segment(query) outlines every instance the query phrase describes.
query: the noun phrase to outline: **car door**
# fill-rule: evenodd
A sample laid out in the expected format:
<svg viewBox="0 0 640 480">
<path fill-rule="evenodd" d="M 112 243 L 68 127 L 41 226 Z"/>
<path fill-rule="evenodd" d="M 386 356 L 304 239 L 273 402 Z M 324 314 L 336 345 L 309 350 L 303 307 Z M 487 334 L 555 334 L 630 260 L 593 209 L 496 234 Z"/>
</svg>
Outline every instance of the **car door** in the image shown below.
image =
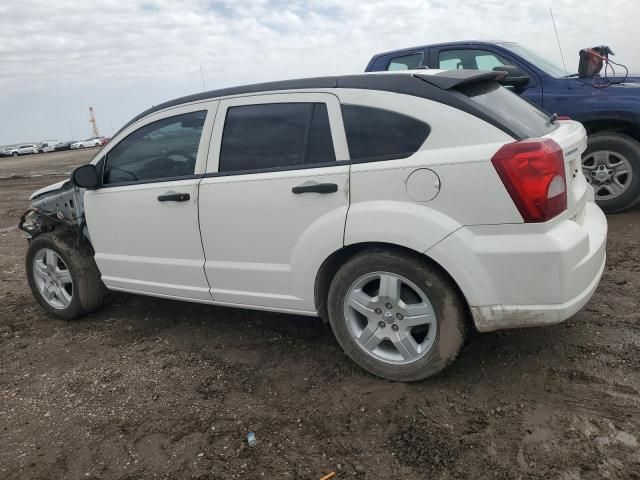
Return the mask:
<svg viewBox="0 0 640 480">
<path fill-rule="evenodd" d="M 167 110 L 153 115 L 129 127 L 110 143 L 99 163 L 102 167 L 102 183 L 99 188 L 86 192 L 84 198 L 88 230 L 95 253 L 95 259 L 105 284 L 112 289 L 199 301 L 211 301 L 208 283 L 203 269 L 204 259 L 198 224 L 198 184 L 205 169 L 207 150 L 217 102 L 207 102 Z M 154 140 L 155 134 L 163 135 L 161 140 Z"/>
<path fill-rule="evenodd" d="M 314 296 L 315 276 L 322 262 L 334 251 L 342 247 L 346 215 L 349 202 L 349 170 L 348 153 L 338 100 L 334 95 L 326 93 L 291 93 L 248 96 L 221 101 L 214 128 L 207 173 L 200 186 L 199 211 L 207 277 L 212 286 L 212 295 L 216 303 L 306 313 L 315 313 Z"/>
<path fill-rule="evenodd" d="M 542 84 L 531 70 L 522 65 L 514 59 L 505 54 L 494 51 L 489 47 L 481 48 L 467 47 L 469 48 L 453 47 L 441 47 L 431 49 L 431 55 L 436 68 L 446 70 L 464 69 L 485 70 L 499 70 L 502 65 L 515 65 L 527 74 L 530 78 L 530 82 L 526 87 L 513 90 L 542 108 Z"/>
</svg>

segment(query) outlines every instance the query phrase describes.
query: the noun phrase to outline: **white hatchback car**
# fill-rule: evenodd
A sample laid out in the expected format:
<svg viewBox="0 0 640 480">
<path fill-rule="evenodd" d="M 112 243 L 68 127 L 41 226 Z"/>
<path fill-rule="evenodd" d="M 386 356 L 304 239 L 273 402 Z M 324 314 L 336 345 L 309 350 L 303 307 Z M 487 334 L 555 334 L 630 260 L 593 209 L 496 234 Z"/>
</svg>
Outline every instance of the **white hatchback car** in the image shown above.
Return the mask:
<svg viewBox="0 0 640 480">
<path fill-rule="evenodd" d="M 75 169 L 71 179 L 36 192 L 20 226 L 30 235 L 26 264 L 29 283 L 37 300 L 48 312 L 65 319 L 75 319 L 101 306 L 107 289 L 210 304 L 319 316 L 329 321 L 340 345 L 354 361 L 377 376 L 404 381 L 418 380 L 439 372 L 456 357 L 468 326 L 483 331 L 558 323 L 576 313 L 593 295 L 605 266 L 606 221 L 580 168 L 580 157 L 586 146 L 585 130 L 579 123 L 551 117 L 496 83 L 496 72 L 424 70 L 276 82 L 203 93 L 162 104 L 143 113 L 126 125 L 90 164 Z"/>
</svg>

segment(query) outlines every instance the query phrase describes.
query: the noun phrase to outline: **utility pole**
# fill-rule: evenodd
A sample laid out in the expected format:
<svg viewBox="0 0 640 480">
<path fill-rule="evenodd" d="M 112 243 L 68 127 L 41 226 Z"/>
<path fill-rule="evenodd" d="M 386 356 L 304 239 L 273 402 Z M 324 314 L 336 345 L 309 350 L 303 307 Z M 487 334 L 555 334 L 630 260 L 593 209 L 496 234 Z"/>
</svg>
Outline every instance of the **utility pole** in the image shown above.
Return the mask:
<svg viewBox="0 0 640 480">
<path fill-rule="evenodd" d="M 98 138 L 99 134 L 95 117 L 93 107 L 89 107 L 90 117 L 90 122 L 92 125 L 93 135 Z"/>
</svg>

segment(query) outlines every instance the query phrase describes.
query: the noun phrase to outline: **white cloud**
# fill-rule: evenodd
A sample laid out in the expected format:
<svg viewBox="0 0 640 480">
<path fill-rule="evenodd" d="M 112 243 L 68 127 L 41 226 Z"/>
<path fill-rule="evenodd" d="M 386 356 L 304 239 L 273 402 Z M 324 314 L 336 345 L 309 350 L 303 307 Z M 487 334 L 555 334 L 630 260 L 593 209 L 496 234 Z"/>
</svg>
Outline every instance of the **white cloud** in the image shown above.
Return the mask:
<svg viewBox="0 0 640 480">
<path fill-rule="evenodd" d="M 146 107 L 173 97 L 201 90 L 200 66 L 204 69 L 207 88 L 306 76 L 361 72 L 374 53 L 407 46 L 464 39 L 505 39 L 518 41 L 558 61 L 559 56 L 547 3 L 506 0 L 487 0 L 474 3 L 462 0 L 351 1 L 215 0 L 109 0 L 79 1 L 11 0 L 0 5 L 0 144 L 49 137 L 70 137 L 69 126 L 77 137 L 89 136 L 88 105 L 95 106 L 99 122 L 106 134 Z M 604 5 L 594 0 L 557 0 L 552 3 L 569 70 L 576 71 L 578 48 L 605 43 L 611 45 L 619 60 L 632 65 L 640 61 L 640 36 L 635 24 L 640 9 L 635 1 L 611 0 Z"/>
</svg>

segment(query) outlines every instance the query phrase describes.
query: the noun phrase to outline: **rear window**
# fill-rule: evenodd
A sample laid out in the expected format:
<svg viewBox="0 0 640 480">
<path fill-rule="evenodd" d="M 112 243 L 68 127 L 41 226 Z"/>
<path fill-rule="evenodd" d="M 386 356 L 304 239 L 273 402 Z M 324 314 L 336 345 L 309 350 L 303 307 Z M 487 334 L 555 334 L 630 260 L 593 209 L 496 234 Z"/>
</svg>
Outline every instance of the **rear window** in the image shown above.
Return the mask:
<svg viewBox="0 0 640 480">
<path fill-rule="evenodd" d="M 387 110 L 369 107 L 342 104 L 343 119 L 351 161 L 373 161 L 394 159 L 408 157 L 418 150 L 426 139 L 430 132 L 429 125 L 412 117 Z"/>
<path fill-rule="evenodd" d="M 459 91 L 467 96 L 495 118 L 512 130 L 521 133 L 525 138 L 541 137 L 557 129 L 557 124 L 549 122 L 550 115 L 520 96 L 494 82 L 482 82 L 468 85 L 460 88 Z"/>
</svg>

